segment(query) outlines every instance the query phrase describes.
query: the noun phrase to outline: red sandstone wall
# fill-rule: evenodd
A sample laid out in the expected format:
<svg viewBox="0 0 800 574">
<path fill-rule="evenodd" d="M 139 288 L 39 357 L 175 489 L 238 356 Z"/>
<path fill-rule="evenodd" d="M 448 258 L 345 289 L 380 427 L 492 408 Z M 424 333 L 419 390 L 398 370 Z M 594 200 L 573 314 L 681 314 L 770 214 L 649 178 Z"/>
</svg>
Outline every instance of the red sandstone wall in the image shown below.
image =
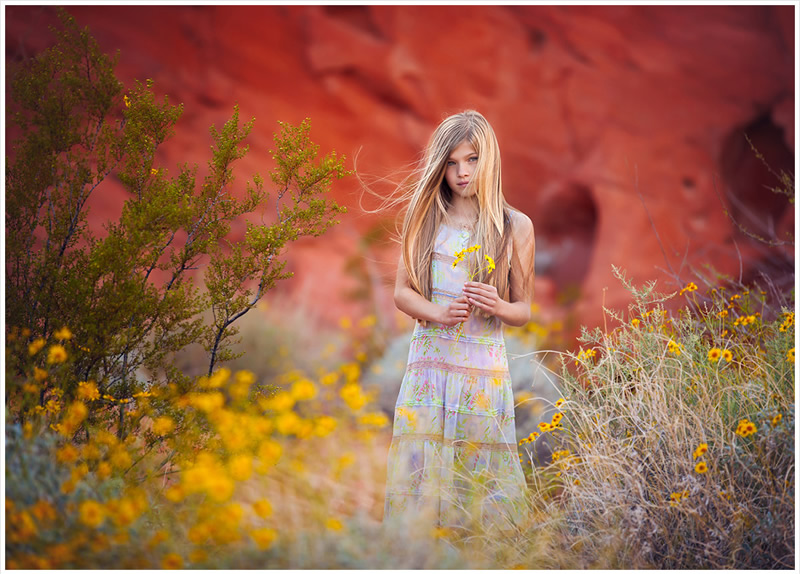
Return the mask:
<svg viewBox="0 0 800 574">
<path fill-rule="evenodd" d="M 605 287 L 605 306 L 624 308 L 629 298 L 611 274 L 611 264 L 622 266 L 637 283 L 656 278 L 668 285 L 662 269 L 671 266 L 688 282 L 691 268 L 710 261 L 722 271 L 739 274 L 734 239 L 743 255 L 745 270 L 756 268 L 766 257 L 747 243 L 725 218 L 716 190 L 744 216 L 753 211 L 762 223 L 773 219 L 779 229 L 794 229 L 794 214 L 762 187 L 769 176 L 748 151 L 741 135 L 746 129 L 775 167 L 794 171 L 794 7 L 788 6 L 295 6 L 197 7 L 77 6 L 68 8 L 109 53 L 120 49 L 118 75 L 125 83 L 152 77 L 156 91 L 186 105 L 176 137 L 165 146 L 160 163 L 169 168 L 186 161 L 203 165 L 207 159 L 209 125 L 222 125 L 237 102 L 243 118 L 257 117 L 250 154 L 239 166 L 238 178 L 270 170 L 268 151 L 277 120 L 296 123 L 310 116 L 313 138 L 326 150 L 334 149 L 352 158 L 359 149 L 359 172 L 380 177 L 414 161 L 436 123 L 447 114 L 469 108 L 479 109 L 493 123 L 502 147 L 505 189 L 510 203 L 530 215 L 537 229 L 537 301 L 553 308 L 559 293 L 581 290 L 575 308 L 581 323 L 602 324 L 601 301 Z M 289 260 L 296 277 L 280 289 L 300 294 L 324 317 L 332 320 L 359 309 L 337 293 L 354 286 L 343 272 L 344 261 L 355 251 L 358 238 L 376 219 L 358 212 L 356 180 L 337 184 L 334 195 L 351 210 L 341 224 L 323 237 L 292 247 Z M 45 25 L 56 22 L 52 7 L 6 6 L 6 59 L 30 55 L 52 42 Z M 120 189 L 93 198 L 93 219 L 98 222 L 119 214 L 124 197 Z M 396 251 L 378 252 L 375 267 L 392 283 Z M 389 284 L 381 293 L 379 303 L 389 317 L 393 312 Z M 636 189 L 645 201 L 661 241 L 660 245 Z"/>
</svg>

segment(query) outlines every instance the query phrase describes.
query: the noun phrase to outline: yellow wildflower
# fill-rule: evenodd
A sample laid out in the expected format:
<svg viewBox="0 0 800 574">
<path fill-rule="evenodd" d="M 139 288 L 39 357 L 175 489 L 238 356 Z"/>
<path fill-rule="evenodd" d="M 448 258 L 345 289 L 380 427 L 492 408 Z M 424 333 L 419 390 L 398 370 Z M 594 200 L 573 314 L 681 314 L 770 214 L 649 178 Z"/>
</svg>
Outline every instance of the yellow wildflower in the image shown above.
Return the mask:
<svg viewBox="0 0 800 574">
<path fill-rule="evenodd" d="M 363 394 L 359 385 L 355 383 L 347 383 L 340 389 L 340 395 L 345 402 L 352 410 L 356 411 L 361 409 L 366 404 L 367 400 Z"/>
<path fill-rule="evenodd" d="M 158 169 L 154 168 L 151 168 L 150 174 L 152 175 L 156 175 L 158 173 Z"/>
<path fill-rule="evenodd" d="M 679 295 L 683 295 L 686 292 L 692 292 L 698 289 L 697 285 L 693 282 L 689 282 L 684 288 L 680 290 Z"/>
<path fill-rule="evenodd" d="M 783 414 L 779 413 L 772 418 L 771 423 L 773 427 L 777 426 L 777 424 L 779 424 L 782 419 L 782 415 Z"/>
<path fill-rule="evenodd" d="M 303 378 L 293 383 L 291 390 L 291 397 L 298 401 L 312 400 L 317 394 L 317 389 L 313 382 L 307 378 Z"/>
<path fill-rule="evenodd" d="M 278 413 L 284 412 L 292 409 L 296 401 L 296 399 L 289 392 L 281 391 L 269 399 L 263 406 Z"/>
<path fill-rule="evenodd" d="M 87 400 L 91 401 L 96 400 L 100 398 L 100 394 L 98 389 L 96 385 L 93 381 L 83 381 L 78 383 L 77 395 L 80 400 Z"/>
<path fill-rule="evenodd" d="M 717 362 L 721 356 L 722 352 L 720 349 L 716 348 L 712 348 L 708 353 L 708 358 L 709 362 Z"/>
<path fill-rule="evenodd" d="M 786 355 L 786 358 L 787 362 L 794 363 L 795 361 L 795 349 L 794 347 L 788 351 Z"/>
<path fill-rule="evenodd" d="M 10 518 L 13 526 L 13 530 L 10 538 L 16 542 L 23 542 L 37 534 L 38 530 L 31 516 L 26 510 L 17 514 L 13 514 Z"/>
<path fill-rule="evenodd" d="M 671 340 L 668 343 L 668 352 L 672 353 L 676 355 L 680 355 L 681 353 L 681 345 Z"/>
<path fill-rule="evenodd" d="M 152 428 L 153 433 L 159 436 L 163 436 L 173 431 L 175 427 L 174 421 L 170 417 L 162 416 L 157 418 L 153 421 Z"/>
<path fill-rule="evenodd" d="M 334 518 L 329 518 L 326 522 L 326 528 L 333 531 L 341 531 L 343 528 L 343 524 L 338 519 Z"/>
<path fill-rule="evenodd" d="M 183 569 L 183 559 L 179 554 L 175 553 L 167 553 L 163 558 L 161 562 L 161 569 Z"/>
<path fill-rule="evenodd" d="M 327 436 L 329 434 L 335 429 L 338 423 L 336 419 L 327 415 L 323 415 L 316 419 L 314 429 L 314 434 L 321 437 Z"/>
<path fill-rule="evenodd" d="M 288 411 L 280 414 L 275 421 L 275 427 L 281 435 L 288 435 L 294 433 L 298 428 L 300 421 L 300 419 L 296 413 L 292 411 Z"/>
<path fill-rule="evenodd" d="M 491 274 L 495 269 L 495 263 L 493 259 L 488 255 L 484 255 L 485 259 L 486 260 L 488 265 L 487 270 L 487 274 Z"/>
<path fill-rule="evenodd" d="M 631 320 L 631 325 L 635 328 L 637 328 L 640 324 L 640 320 L 637 318 L 635 318 Z"/>
<path fill-rule="evenodd" d="M 130 100 L 128 96 L 124 94 L 123 98 L 124 104 L 126 108 L 130 108 Z"/>
<path fill-rule="evenodd" d="M 77 450 L 72 444 L 68 443 L 60 447 L 56 452 L 56 460 L 62 463 L 69 464 L 75 462 L 77 459 L 79 454 Z"/>
<path fill-rule="evenodd" d="M 351 328 L 352 326 L 352 320 L 348 317 L 344 317 L 340 318 L 339 324 L 342 329 L 347 330 Z"/>
<path fill-rule="evenodd" d="M 62 328 L 54 333 L 54 337 L 58 340 L 68 340 L 72 338 L 72 334 L 68 327 L 64 326 Z"/>
<path fill-rule="evenodd" d="M 260 528 L 258 529 L 254 529 L 249 532 L 250 536 L 259 548 L 263 550 L 268 549 L 273 543 L 277 537 L 277 531 L 272 528 Z"/>
<path fill-rule="evenodd" d="M 47 364 L 60 363 L 66 361 L 67 357 L 67 353 L 65 348 L 59 344 L 50 345 L 48 352 Z"/>
<path fill-rule="evenodd" d="M 566 401 L 566 399 L 562 398 L 560 398 L 556 401 L 555 406 L 556 408 L 560 408 Z"/>
<path fill-rule="evenodd" d="M 381 428 L 387 426 L 389 423 L 389 421 L 385 414 L 381 413 L 369 413 L 361 416 L 358 420 L 359 424 L 367 426 L 373 426 Z"/>
<path fill-rule="evenodd" d="M 111 475 L 112 469 L 111 465 L 107 461 L 103 461 L 99 463 L 95 472 L 96 476 L 100 479 L 103 480 Z"/>
<path fill-rule="evenodd" d="M 264 468 L 276 464 L 282 453 L 282 448 L 281 444 L 274 440 L 268 439 L 261 443 L 258 453 L 258 456 Z"/>
<path fill-rule="evenodd" d="M 39 352 L 44 346 L 46 342 L 44 338 L 38 338 L 32 342 L 28 345 L 28 349 L 29 355 L 33 356 Z"/>
<path fill-rule="evenodd" d="M 180 484 L 176 484 L 171 486 L 164 491 L 164 496 L 170 501 L 175 503 L 180 502 L 184 499 L 186 494 L 183 488 Z"/>
<path fill-rule="evenodd" d="M 131 465 L 132 461 L 131 457 L 127 450 L 124 447 L 120 446 L 113 449 L 108 460 L 112 466 L 119 469 L 124 469 Z"/>
<path fill-rule="evenodd" d="M 105 508 L 99 502 L 92 500 L 86 500 L 80 503 L 79 509 L 80 521 L 85 525 L 91 528 L 97 528 L 105 521 L 106 515 Z"/>
<path fill-rule="evenodd" d="M 722 357 L 725 361 L 730 362 L 733 360 L 733 355 L 731 351 L 727 349 L 726 349 L 722 351 Z"/>
<path fill-rule="evenodd" d="M 699 461 L 695 466 L 694 470 L 699 474 L 703 474 L 703 473 L 707 472 L 708 468 L 707 464 L 703 461 Z"/>
<path fill-rule="evenodd" d="M 696 449 L 693 454 L 693 459 L 696 459 L 706 453 L 708 449 L 708 445 L 705 443 L 701 443 Z"/>
<path fill-rule="evenodd" d="M 331 385 L 337 382 L 339 378 L 339 374 L 335 372 L 331 372 L 326 374 L 320 378 L 320 383 L 324 385 Z"/>
<path fill-rule="evenodd" d="M 259 517 L 264 518 L 269 517 L 272 513 L 272 505 L 267 499 L 261 499 L 253 503 L 253 508 L 255 512 Z"/>
<path fill-rule="evenodd" d="M 240 481 L 248 480 L 252 474 L 253 466 L 253 460 L 251 456 L 246 454 L 239 454 L 232 457 L 229 462 L 229 469 L 231 477 L 235 480 Z"/>
<path fill-rule="evenodd" d="M 744 438 L 756 432 L 757 428 L 755 424 L 747 419 L 742 419 L 739 423 L 735 432 L 738 435 Z"/>
<path fill-rule="evenodd" d="M 121 527 L 129 526 L 131 524 L 136 521 L 140 514 L 139 509 L 135 502 L 128 498 L 124 498 L 117 501 L 111 501 L 108 506 L 108 510 L 114 524 Z"/>
<path fill-rule="evenodd" d="M 31 514 L 33 515 L 40 524 L 48 524 L 54 521 L 57 517 L 57 511 L 50 503 L 44 500 L 38 500 L 30 509 Z"/>
</svg>

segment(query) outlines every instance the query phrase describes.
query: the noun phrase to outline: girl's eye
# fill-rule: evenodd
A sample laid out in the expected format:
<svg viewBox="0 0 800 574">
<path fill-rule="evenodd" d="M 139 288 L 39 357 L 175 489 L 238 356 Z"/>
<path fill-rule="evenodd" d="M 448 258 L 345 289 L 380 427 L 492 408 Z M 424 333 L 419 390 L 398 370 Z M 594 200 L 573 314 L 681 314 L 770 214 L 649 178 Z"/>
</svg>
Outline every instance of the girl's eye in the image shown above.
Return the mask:
<svg viewBox="0 0 800 574">
<path fill-rule="evenodd" d="M 451 166 L 455 165 L 455 162 L 451 160 L 448 160 L 446 164 L 447 166 Z"/>
<path fill-rule="evenodd" d="M 477 156 L 472 156 L 474 157 L 470 157 L 468 161 L 473 162 L 477 162 L 478 158 Z"/>
</svg>

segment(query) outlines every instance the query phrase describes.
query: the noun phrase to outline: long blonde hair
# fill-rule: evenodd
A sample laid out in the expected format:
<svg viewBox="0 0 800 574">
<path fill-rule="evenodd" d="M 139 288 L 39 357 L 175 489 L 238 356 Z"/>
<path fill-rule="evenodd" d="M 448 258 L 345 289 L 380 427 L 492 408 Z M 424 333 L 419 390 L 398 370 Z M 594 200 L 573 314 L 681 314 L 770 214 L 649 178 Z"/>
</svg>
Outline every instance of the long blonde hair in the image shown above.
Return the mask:
<svg viewBox="0 0 800 574">
<path fill-rule="evenodd" d="M 475 194 L 472 198 L 477 204 L 478 219 L 471 240 L 472 244 L 481 244 L 481 250 L 469 256 L 473 259 L 467 263 L 478 268 L 477 261 L 488 255 L 495 261 L 496 269 L 490 275 L 484 270 L 474 279 L 495 286 L 501 298 L 509 299 L 509 289 L 510 207 L 503 196 L 499 147 L 494 131 L 488 121 L 478 111 L 468 110 L 449 117 L 442 121 L 433 133 L 425 152 L 419 176 L 412 188 L 408 208 L 403 219 L 401 234 L 401 248 L 411 287 L 426 298 L 431 300 L 431 262 L 436 234 L 440 224 L 450 221 L 447 211 L 452 199 L 452 193 L 444 178 L 447 161 L 451 152 L 462 142 L 467 141 L 474 147 L 478 155 L 478 162 L 471 181 Z"/>
</svg>

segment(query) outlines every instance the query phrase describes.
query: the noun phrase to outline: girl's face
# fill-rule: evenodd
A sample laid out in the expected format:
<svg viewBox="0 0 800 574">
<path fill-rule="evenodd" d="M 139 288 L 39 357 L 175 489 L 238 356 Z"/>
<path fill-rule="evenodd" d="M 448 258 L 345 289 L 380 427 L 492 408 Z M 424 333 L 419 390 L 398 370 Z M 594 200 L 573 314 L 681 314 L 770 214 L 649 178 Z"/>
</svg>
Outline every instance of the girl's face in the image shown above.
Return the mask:
<svg viewBox="0 0 800 574">
<path fill-rule="evenodd" d="M 468 141 L 464 140 L 453 149 L 446 162 L 445 181 L 454 194 L 464 198 L 474 195 L 474 188 L 469 185 L 476 168 L 478 160 L 478 155 L 475 149 Z"/>
</svg>

